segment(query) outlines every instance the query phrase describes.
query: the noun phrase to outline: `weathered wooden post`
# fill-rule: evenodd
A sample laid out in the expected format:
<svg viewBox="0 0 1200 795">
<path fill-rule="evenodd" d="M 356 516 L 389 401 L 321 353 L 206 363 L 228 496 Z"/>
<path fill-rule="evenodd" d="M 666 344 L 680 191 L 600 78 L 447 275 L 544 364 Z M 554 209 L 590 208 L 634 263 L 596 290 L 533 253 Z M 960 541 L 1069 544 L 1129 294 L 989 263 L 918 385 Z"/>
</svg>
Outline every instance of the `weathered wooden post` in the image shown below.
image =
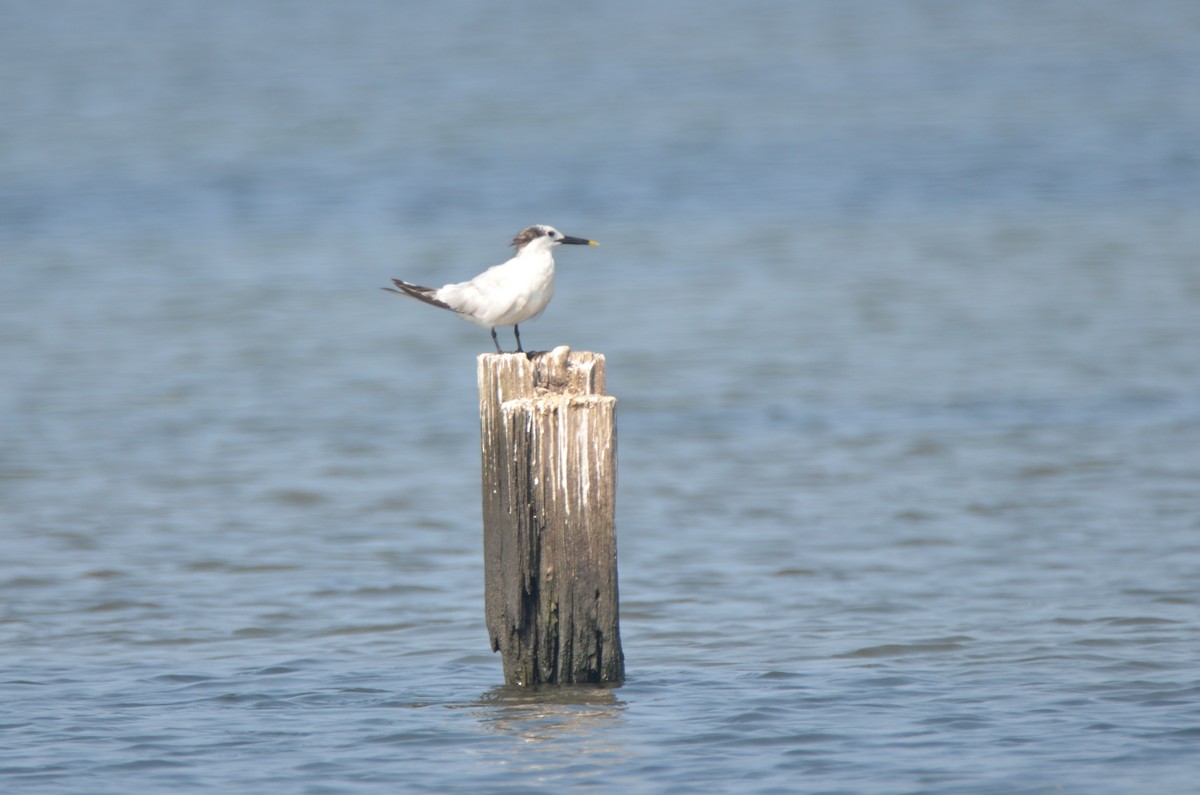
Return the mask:
<svg viewBox="0 0 1200 795">
<path fill-rule="evenodd" d="M 505 682 L 519 686 L 552 683 L 621 683 L 624 678 L 624 658 L 619 638 L 617 569 L 614 515 L 616 470 L 615 397 L 605 395 L 604 355 L 561 348 L 529 358 L 524 353 L 479 355 L 478 369 L 481 417 L 486 620 L 493 650 L 502 652 Z"/>
</svg>

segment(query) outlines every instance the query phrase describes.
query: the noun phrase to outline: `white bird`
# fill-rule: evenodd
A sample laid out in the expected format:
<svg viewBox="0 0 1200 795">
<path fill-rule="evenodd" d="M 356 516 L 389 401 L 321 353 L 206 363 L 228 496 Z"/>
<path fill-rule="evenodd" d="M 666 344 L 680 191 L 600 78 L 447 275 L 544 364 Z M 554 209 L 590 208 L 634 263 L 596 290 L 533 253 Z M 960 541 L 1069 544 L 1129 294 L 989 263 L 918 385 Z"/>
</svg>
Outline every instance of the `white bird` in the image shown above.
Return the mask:
<svg viewBox="0 0 1200 795">
<path fill-rule="evenodd" d="M 502 353 L 495 328 L 512 325 L 517 343 L 517 352 L 523 352 L 518 325 L 541 314 L 554 295 L 555 264 L 552 249 L 560 244 L 599 245 L 595 241 L 565 235 L 548 225 L 534 225 L 521 230 L 510 243 L 516 248 L 516 254 L 506 262 L 492 267 L 467 282 L 448 284 L 440 288 L 423 287 L 397 279 L 391 279 L 397 289 L 386 287 L 380 289 L 411 297 L 440 308 L 451 310 L 463 318 L 489 329 L 498 353 Z"/>
</svg>

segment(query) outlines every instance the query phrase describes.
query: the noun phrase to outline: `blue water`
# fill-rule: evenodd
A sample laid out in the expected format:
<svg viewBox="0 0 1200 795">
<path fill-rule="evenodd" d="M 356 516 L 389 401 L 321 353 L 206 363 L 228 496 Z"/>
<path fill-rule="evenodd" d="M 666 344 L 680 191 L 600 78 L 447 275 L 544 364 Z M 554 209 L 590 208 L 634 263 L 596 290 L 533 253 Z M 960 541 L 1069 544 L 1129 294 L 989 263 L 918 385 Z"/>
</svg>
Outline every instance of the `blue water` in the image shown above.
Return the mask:
<svg viewBox="0 0 1200 795">
<path fill-rule="evenodd" d="M 0 787 L 5 793 L 280 792 L 1196 793 L 1200 749 L 1200 6 L 1167 0 L 1131 4 L 910 2 L 490 4 L 101 2 L 0 3 Z M 560 250 L 558 295 L 544 316 L 521 329 L 527 346 L 603 351 L 619 416 L 618 543 L 626 685 L 613 689 L 507 689 L 484 629 L 475 356 L 492 348 L 486 331 L 377 290 L 393 276 L 437 286 L 504 260 L 512 233 L 536 221 L 601 241 L 600 248 Z"/>
</svg>

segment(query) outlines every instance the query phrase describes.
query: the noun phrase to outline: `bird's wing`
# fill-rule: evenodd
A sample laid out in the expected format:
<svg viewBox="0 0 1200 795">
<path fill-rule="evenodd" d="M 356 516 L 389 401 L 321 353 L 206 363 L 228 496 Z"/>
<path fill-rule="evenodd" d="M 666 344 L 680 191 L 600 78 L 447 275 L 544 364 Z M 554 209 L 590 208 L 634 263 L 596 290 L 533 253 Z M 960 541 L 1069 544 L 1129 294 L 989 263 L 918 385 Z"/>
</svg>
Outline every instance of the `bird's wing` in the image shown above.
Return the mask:
<svg viewBox="0 0 1200 795">
<path fill-rule="evenodd" d="M 437 297 L 459 314 L 485 326 L 507 325 L 514 322 L 506 318 L 520 311 L 522 304 L 521 296 L 508 289 L 499 281 L 483 278 L 490 272 L 485 272 L 471 281 L 447 285 L 439 290 Z"/>
<path fill-rule="evenodd" d="M 398 289 L 385 287 L 381 289 L 391 292 L 408 296 L 437 307 L 457 311 L 451 306 L 438 298 L 439 289 L 412 284 L 398 279 L 391 279 Z"/>
</svg>

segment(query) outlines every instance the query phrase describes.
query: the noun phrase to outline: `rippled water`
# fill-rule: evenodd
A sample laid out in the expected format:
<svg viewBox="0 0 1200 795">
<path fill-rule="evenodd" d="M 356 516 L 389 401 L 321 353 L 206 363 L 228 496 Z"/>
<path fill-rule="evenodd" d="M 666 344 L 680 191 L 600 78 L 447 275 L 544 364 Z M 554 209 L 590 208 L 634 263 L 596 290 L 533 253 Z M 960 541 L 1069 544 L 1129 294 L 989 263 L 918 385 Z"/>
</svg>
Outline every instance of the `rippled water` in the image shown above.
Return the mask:
<svg viewBox="0 0 1200 795">
<path fill-rule="evenodd" d="M 1194 793 L 1200 751 L 1200 166 L 1200 16 L 1192 3 L 1088 4 L 825 3 L 514 5 L 87 3 L 0 4 L 0 785 L 4 792 L 601 792 Z M 529 346 L 602 350 L 619 403 L 621 619 L 629 682 L 614 690 L 505 688 L 483 626 L 475 355 L 491 347 L 486 332 L 377 290 L 393 275 L 427 283 L 458 280 L 502 259 L 511 233 L 535 221 L 601 240 L 601 248 L 560 252 L 559 297 L 522 335 Z"/>
</svg>

